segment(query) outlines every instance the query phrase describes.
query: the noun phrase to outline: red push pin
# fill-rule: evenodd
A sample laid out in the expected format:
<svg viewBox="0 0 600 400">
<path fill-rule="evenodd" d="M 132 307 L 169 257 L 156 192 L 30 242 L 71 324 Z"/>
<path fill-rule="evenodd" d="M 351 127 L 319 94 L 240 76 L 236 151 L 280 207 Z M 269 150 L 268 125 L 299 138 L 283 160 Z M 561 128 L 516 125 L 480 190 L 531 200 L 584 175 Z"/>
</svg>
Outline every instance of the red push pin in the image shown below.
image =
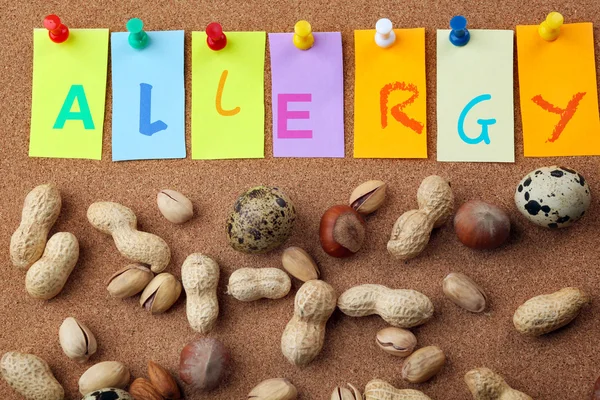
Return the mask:
<svg viewBox="0 0 600 400">
<path fill-rule="evenodd" d="M 69 36 L 69 31 L 68 27 L 61 23 L 61 21 L 59 17 L 55 15 L 49 15 L 44 19 L 43 24 L 46 29 L 48 29 L 50 39 L 55 43 L 61 43 L 67 40 Z"/>
<path fill-rule="evenodd" d="M 208 25 L 206 29 L 207 39 L 207 44 L 209 48 L 215 51 L 221 50 L 225 47 L 227 43 L 227 39 L 223 31 L 222 27 L 219 23 L 213 22 Z"/>
</svg>

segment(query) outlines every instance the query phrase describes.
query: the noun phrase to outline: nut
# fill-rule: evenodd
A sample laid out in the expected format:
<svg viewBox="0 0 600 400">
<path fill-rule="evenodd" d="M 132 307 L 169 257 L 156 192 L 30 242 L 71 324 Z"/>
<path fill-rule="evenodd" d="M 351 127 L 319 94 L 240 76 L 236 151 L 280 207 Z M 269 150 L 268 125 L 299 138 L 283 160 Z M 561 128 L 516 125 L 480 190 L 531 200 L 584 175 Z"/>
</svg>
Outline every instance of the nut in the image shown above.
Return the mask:
<svg viewBox="0 0 600 400">
<path fill-rule="evenodd" d="M 304 282 L 315 279 L 319 279 L 320 273 L 318 266 L 310 255 L 302 249 L 298 247 L 290 247 L 285 249 L 282 256 L 282 260 L 283 268 L 292 276 Z"/>
<path fill-rule="evenodd" d="M 537 296 L 530 299 L 520 306 L 516 311 L 513 317 L 513 322 L 516 329 L 523 334 L 535 336 L 539 336 L 551 332 L 568 324 L 578 316 L 582 308 L 591 302 L 591 297 L 578 288 L 572 287 L 566 287 L 554 293 Z"/>
<path fill-rule="evenodd" d="M 70 358 L 80 363 L 87 361 L 97 350 L 97 342 L 92 332 L 83 324 L 72 317 L 69 317 L 64 320 L 59 329 L 59 341 L 64 353 Z"/>
<path fill-rule="evenodd" d="M 360 391 L 356 387 L 349 383 L 348 382 L 348 386 L 352 389 L 352 391 L 347 388 L 343 387 L 336 387 L 333 392 L 331 396 L 331 400 L 362 400 L 362 395 Z"/>
<path fill-rule="evenodd" d="M 152 361 L 148 361 L 148 372 L 149 380 L 160 395 L 169 400 L 177 400 L 181 398 L 181 393 L 176 381 L 169 372 L 158 364 Z"/>
<path fill-rule="evenodd" d="M 251 390 L 247 397 L 250 400 L 293 400 L 297 399 L 297 390 L 293 384 L 289 380 L 282 378 L 272 378 L 264 381 L 260 383 Z"/>
<path fill-rule="evenodd" d="M 594 392 L 593 392 L 591 400 L 600 400 L 600 376 L 596 381 L 594 387 Z"/>
<path fill-rule="evenodd" d="M 443 291 L 447 298 L 457 305 L 471 312 L 478 313 L 484 311 L 486 307 L 487 296 L 481 287 L 479 286 L 467 276 L 461 273 L 450 273 L 443 279 Z"/>
<path fill-rule="evenodd" d="M 64 400 L 64 390 L 60 384 L 53 375 L 47 363 L 42 359 L 34 355 L 24 353 L 12 352 L 7 352 L 2 357 L 0 364 L 0 371 L 6 383 L 27 400 Z"/>
<path fill-rule="evenodd" d="M 132 210 L 120 204 L 112 202 L 96 202 L 89 206 L 87 213 L 87 217 L 92 226 L 103 233 L 111 235 L 119 252 L 126 258 L 132 261 L 150 265 L 150 269 L 155 273 L 160 273 L 166 268 L 170 261 L 171 256 L 169 247 L 163 239 L 155 235 L 137 230 L 137 219 Z"/>
<path fill-rule="evenodd" d="M 531 397 L 521 392 L 511 388 L 501 376 L 486 368 L 477 368 L 466 373 L 464 380 L 472 394 L 474 400 L 533 400 Z"/>
<path fill-rule="evenodd" d="M 432 230 L 441 226 L 450 218 L 454 204 L 454 197 L 448 181 L 436 175 L 427 177 L 423 180 L 417 192 L 418 210 L 411 210 L 406 212 L 395 222 L 390 239 L 387 245 L 388 252 L 395 258 L 402 260 L 407 260 L 415 257 L 421 253 L 428 244 Z"/>
<path fill-rule="evenodd" d="M 482 201 L 472 200 L 463 204 L 458 210 L 454 218 L 454 225 L 456 233 L 460 241 L 468 247 L 476 249 L 493 249 L 498 247 L 504 243 L 508 238 L 510 233 L 510 220 L 506 213 L 501 209 L 495 206 Z"/>
<path fill-rule="evenodd" d="M 134 397 L 124 390 L 116 388 L 105 388 L 90 393 L 84 396 L 81 400 L 100 400 L 104 399 L 117 400 L 137 400 Z"/>
<path fill-rule="evenodd" d="M 129 393 L 137 400 L 163 400 L 163 396 L 159 393 L 149 380 L 142 378 L 136 378 L 131 384 L 129 388 Z"/>
<path fill-rule="evenodd" d="M 140 305 L 153 314 L 163 313 L 169 309 L 179 298 L 182 290 L 182 285 L 174 276 L 169 273 L 160 273 L 146 286 L 140 298 Z"/>
<path fill-rule="evenodd" d="M 349 201 L 349 205 L 361 214 L 366 215 L 375 211 L 381 207 L 385 199 L 387 184 L 378 180 L 370 180 L 358 186 L 352 193 Z"/>
<path fill-rule="evenodd" d="M 336 294 L 333 288 L 325 282 L 320 280 L 312 280 L 303 284 L 297 292 L 295 297 L 293 317 L 286 326 L 281 339 L 281 349 L 287 360 L 298 366 L 308 365 L 320 352 L 324 343 L 326 322 L 334 311 L 336 304 Z"/>
<path fill-rule="evenodd" d="M 382 285 L 368 284 L 363 284 L 346 290 L 339 298 L 337 306 L 344 314 L 354 317 L 361 317 L 376 314 L 380 316 L 390 325 L 401 328 L 411 328 L 422 324 L 429 320 L 433 315 L 434 310 L 433 305 L 427 296 L 417 291 L 409 289 L 391 289 Z"/>
<path fill-rule="evenodd" d="M 45 300 L 51 299 L 60 293 L 67 281 L 78 260 L 79 254 L 79 244 L 77 239 L 73 234 L 66 232 L 60 232 L 53 235 L 47 243 L 42 257 L 33 264 L 26 274 L 26 290 L 34 298 Z"/>
<path fill-rule="evenodd" d="M 291 281 L 289 277 L 283 270 L 276 268 L 240 268 L 230 276 L 227 288 L 227 293 L 238 300 L 243 301 L 254 301 L 262 298 L 273 299 L 279 299 L 285 297 L 289 292 L 291 288 Z"/>
<path fill-rule="evenodd" d="M 320 222 L 320 240 L 323 250 L 331 256 L 340 258 L 350 256 L 359 251 L 362 246 L 365 239 L 365 222 L 361 215 L 351 207 L 346 205 L 337 205 L 328 209 L 323 215 Z"/>
<path fill-rule="evenodd" d="M 376 379 L 367 383 L 365 387 L 364 400 L 431 400 L 430 398 L 420 391 L 411 389 L 398 389 L 386 382 L 378 379 Z"/>
<path fill-rule="evenodd" d="M 26 270 L 41 257 L 44 251 L 49 231 L 56 221 L 59 215 L 62 203 L 60 194 L 55 184 L 51 183 L 49 184 L 39 185 L 28 193 L 24 201 L 20 225 L 11 237 L 10 248 L 10 257 L 14 266 L 22 270 Z"/>
<path fill-rule="evenodd" d="M 211 338 L 203 338 L 192 342 L 185 346 L 181 352 L 180 359 L 179 376 L 185 383 L 192 386 L 192 390 L 209 391 L 217 387 L 222 380 L 229 366 L 230 356 L 229 351 L 219 340 Z"/>
<path fill-rule="evenodd" d="M 217 289 L 220 273 L 219 266 L 216 261 L 207 256 L 198 253 L 194 253 L 187 257 L 182 266 L 181 270 L 183 286 L 186 293 L 186 312 L 188 321 L 193 330 L 205 334 L 213 329 L 219 313 L 219 306 L 217 296 Z"/>
<path fill-rule="evenodd" d="M 149 269 L 141 264 L 130 264 L 112 275 L 108 282 L 107 290 L 111 296 L 121 299 L 133 296 L 142 291 L 150 282 L 153 279 L 154 275 Z"/>
<path fill-rule="evenodd" d="M 164 189 L 159 192 L 157 196 L 157 204 L 160 212 L 167 220 L 175 224 L 181 224 L 186 222 L 193 217 L 193 206 L 190 200 L 180 193 L 176 191 L 168 189 Z"/>
<path fill-rule="evenodd" d="M 406 357 L 412 353 L 417 344 L 417 340 L 414 334 L 408 330 L 394 327 L 388 327 L 381 330 L 377 333 L 376 340 L 379 347 L 385 352 L 395 356 Z"/>
<path fill-rule="evenodd" d="M 79 390 L 82 395 L 98 390 L 111 387 L 123 389 L 128 385 L 130 378 L 130 374 L 128 369 L 123 363 L 115 361 L 107 361 L 98 363 L 86 370 L 79 380 Z"/>
<path fill-rule="evenodd" d="M 407 381 L 413 383 L 421 383 L 427 381 L 439 372 L 445 364 L 446 359 L 444 354 L 441 349 L 436 346 L 427 346 L 416 351 L 405 360 L 402 370 L 402 378 Z"/>
</svg>

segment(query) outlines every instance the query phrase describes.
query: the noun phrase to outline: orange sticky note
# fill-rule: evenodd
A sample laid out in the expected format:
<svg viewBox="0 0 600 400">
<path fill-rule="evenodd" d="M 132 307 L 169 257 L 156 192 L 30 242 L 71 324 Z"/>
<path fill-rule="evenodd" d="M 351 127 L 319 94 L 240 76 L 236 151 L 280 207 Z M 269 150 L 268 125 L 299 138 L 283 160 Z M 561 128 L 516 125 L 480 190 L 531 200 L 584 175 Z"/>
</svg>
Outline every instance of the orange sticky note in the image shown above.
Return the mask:
<svg viewBox="0 0 600 400">
<path fill-rule="evenodd" d="M 375 30 L 355 30 L 355 55 L 356 67 L 354 121 L 354 158 L 427 158 L 426 115 L 425 39 L 425 28 L 395 29 L 396 41 L 390 48 L 381 48 L 374 42 Z"/>
<path fill-rule="evenodd" d="M 558 38 L 550 43 L 544 40 L 538 35 L 538 25 L 517 26 L 518 65 L 524 145 L 524 153 L 526 157 L 567 156 L 600 155 L 600 126 L 594 50 L 593 27 L 591 23 L 563 24 Z"/>
</svg>

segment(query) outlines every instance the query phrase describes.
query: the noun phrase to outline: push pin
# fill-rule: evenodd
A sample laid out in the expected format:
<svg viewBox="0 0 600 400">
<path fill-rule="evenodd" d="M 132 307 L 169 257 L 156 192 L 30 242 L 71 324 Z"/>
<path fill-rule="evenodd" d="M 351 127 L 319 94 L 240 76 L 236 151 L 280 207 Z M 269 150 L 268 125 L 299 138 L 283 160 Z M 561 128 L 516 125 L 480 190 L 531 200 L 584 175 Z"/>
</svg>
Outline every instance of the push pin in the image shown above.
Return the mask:
<svg viewBox="0 0 600 400">
<path fill-rule="evenodd" d="M 557 39 L 560 33 L 560 29 L 564 22 L 564 17 L 560 13 L 556 12 L 551 12 L 543 22 L 539 25 L 538 32 L 542 39 L 548 41 L 553 41 Z"/>
<path fill-rule="evenodd" d="M 395 33 L 393 29 L 392 22 L 386 18 L 377 20 L 376 27 L 375 41 L 378 46 L 383 48 L 387 48 L 391 46 L 395 43 L 396 37 Z"/>
<path fill-rule="evenodd" d="M 314 37 L 312 33 L 312 29 L 310 23 L 304 20 L 296 22 L 294 29 L 293 43 L 298 49 L 303 50 L 307 50 L 311 48 L 314 44 Z"/>
<path fill-rule="evenodd" d="M 140 19 L 136 18 L 132 18 L 127 22 L 126 27 L 130 33 L 128 39 L 130 46 L 135 49 L 144 49 L 148 45 L 149 39 L 148 35 L 143 29 L 143 23 Z"/>
<path fill-rule="evenodd" d="M 59 17 L 55 15 L 49 15 L 44 19 L 43 23 L 44 27 L 48 30 L 49 38 L 55 43 L 62 43 L 68 39 L 69 35 L 69 31 L 68 27 L 61 23 L 61 21 Z"/>
<path fill-rule="evenodd" d="M 207 39 L 207 44 L 210 49 L 216 51 L 222 50 L 226 46 L 227 42 L 227 38 L 223 31 L 222 27 L 219 23 L 213 22 L 208 25 L 206 29 Z"/>
<path fill-rule="evenodd" d="M 465 46 L 469 42 L 470 38 L 470 34 L 467 28 L 467 21 L 465 17 L 460 15 L 458 16 L 454 16 L 450 21 L 450 25 L 451 31 L 449 37 L 451 43 L 456 46 Z"/>
</svg>

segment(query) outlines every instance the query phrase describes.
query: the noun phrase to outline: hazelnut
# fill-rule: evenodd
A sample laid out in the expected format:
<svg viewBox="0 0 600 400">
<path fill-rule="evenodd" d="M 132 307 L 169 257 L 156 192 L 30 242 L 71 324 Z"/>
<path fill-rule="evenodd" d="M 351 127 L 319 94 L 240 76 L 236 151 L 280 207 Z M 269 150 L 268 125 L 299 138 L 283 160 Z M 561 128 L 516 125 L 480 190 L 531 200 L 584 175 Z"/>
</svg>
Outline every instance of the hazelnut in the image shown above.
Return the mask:
<svg viewBox="0 0 600 400">
<path fill-rule="evenodd" d="M 348 257 L 359 251 L 365 239 L 365 222 L 361 215 L 351 207 L 346 205 L 337 205 L 330 208 L 323 214 L 320 224 L 320 242 L 325 252 L 331 256 L 336 257 Z"/>
<path fill-rule="evenodd" d="M 228 350 L 219 340 L 212 338 L 203 338 L 192 342 L 185 346 L 182 351 L 180 357 L 179 375 L 182 381 L 191 386 L 194 390 L 209 391 L 217 387 L 223 378 L 229 365 L 230 355 Z"/>
<path fill-rule="evenodd" d="M 454 221 L 454 225 L 456 233 L 460 241 L 465 245 L 471 248 L 478 249 L 493 249 L 498 247 L 504 243 L 508 238 L 510 231 L 510 222 L 509 218 L 504 211 L 495 206 L 479 200 L 471 200 L 460 207 L 455 216 Z"/>
</svg>

